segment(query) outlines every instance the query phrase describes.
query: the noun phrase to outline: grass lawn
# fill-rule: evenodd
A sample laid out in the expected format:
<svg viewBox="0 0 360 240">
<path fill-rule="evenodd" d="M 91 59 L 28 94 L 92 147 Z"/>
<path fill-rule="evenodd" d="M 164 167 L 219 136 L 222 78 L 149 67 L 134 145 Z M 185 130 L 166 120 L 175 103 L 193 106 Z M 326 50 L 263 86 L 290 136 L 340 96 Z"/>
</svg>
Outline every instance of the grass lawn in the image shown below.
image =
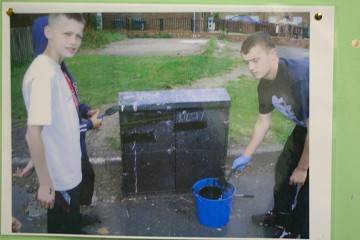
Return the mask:
<svg viewBox="0 0 360 240">
<path fill-rule="evenodd" d="M 234 59 L 223 57 L 216 57 L 213 55 L 214 41 L 210 41 L 207 51 L 201 55 L 185 56 L 134 57 L 114 56 L 77 56 L 66 60 L 67 65 L 77 80 L 79 87 L 81 101 L 94 107 L 113 102 L 117 102 L 117 93 L 121 91 L 167 89 L 177 86 L 187 85 L 196 79 L 220 74 L 234 67 L 238 62 Z M 12 118 L 15 123 L 22 125 L 25 121 L 25 110 L 23 102 L 21 90 L 22 78 L 29 64 L 30 63 L 12 66 L 11 76 L 12 98 Z"/>
<path fill-rule="evenodd" d="M 180 86 L 187 85 L 199 78 L 215 75 L 230 69 L 234 63 L 232 59 L 217 58 L 207 55 L 199 55 L 195 56 L 175 57 L 131 57 L 109 56 L 80 56 L 72 59 L 67 63 L 75 76 L 81 76 L 77 77 L 81 96 L 83 101 L 93 106 L 97 106 L 106 103 L 117 101 L 117 93 L 121 91 L 164 89 L 169 89 L 175 86 Z"/>
<path fill-rule="evenodd" d="M 249 142 L 258 114 L 258 108 L 257 87 L 258 81 L 249 77 L 243 76 L 237 81 L 232 81 L 227 84 L 226 88 L 231 98 L 230 121 L 230 143 L 245 145 Z M 285 118 L 279 113 L 277 111 L 273 111 L 272 125 L 271 128 L 267 134 L 264 142 L 265 144 L 284 143 L 294 126 L 294 124 Z"/>
<path fill-rule="evenodd" d="M 185 86 L 200 78 L 218 75 L 241 63 L 237 60 L 226 56 L 218 57 L 214 56 L 215 41 L 211 40 L 205 53 L 200 55 L 186 56 L 127 57 L 121 56 L 78 56 L 65 60 L 69 68 L 78 81 L 81 101 L 90 105 L 95 108 L 105 104 L 117 102 L 117 92 L 125 91 L 167 89 L 177 86 Z M 230 114 L 230 143 L 243 145 L 248 143 L 258 114 L 257 85 L 259 81 L 243 76 L 237 81 L 229 82 L 226 87 L 232 99 Z M 11 72 L 12 118 L 16 125 L 21 126 L 25 123 L 26 114 L 23 102 L 21 90 L 22 78 L 30 62 L 22 65 L 13 65 Z M 265 144 L 283 143 L 294 125 L 274 110 L 272 127 L 265 139 Z"/>
</svg>

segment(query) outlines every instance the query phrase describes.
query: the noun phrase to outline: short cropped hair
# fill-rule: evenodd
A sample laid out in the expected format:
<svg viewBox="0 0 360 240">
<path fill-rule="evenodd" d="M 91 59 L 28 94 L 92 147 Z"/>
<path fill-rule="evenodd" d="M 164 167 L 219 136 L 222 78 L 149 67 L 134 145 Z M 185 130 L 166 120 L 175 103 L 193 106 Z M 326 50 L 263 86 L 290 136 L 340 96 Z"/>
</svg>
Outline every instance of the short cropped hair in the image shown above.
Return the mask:
<svg viewBox="0 0 360 240">
<path fill-rule="evenodd" d="M 67 18 L 67 19 L 71 19 L 83 24 L 84 26 L 86 22 L 85 19 L 81 13 L 56 13 L 54 14 L 49 14 L 48 19 L 48 25 L 52 25 L 57 21 L 60 16 L 63 16 Z"/>
<path fill-rule="evenodd" d="M 250 50 L 254 47 L 259 45 L 269 49 L 271 48 L 275 48 L 275 45 L 272 40 L 270 35 L 268 33 L 262 32 L 256 32 L 252 34 L 251 34 L 243 43 L 241 47 L 241 53 L 244 54 L 248 54 Z"/>
</svg>

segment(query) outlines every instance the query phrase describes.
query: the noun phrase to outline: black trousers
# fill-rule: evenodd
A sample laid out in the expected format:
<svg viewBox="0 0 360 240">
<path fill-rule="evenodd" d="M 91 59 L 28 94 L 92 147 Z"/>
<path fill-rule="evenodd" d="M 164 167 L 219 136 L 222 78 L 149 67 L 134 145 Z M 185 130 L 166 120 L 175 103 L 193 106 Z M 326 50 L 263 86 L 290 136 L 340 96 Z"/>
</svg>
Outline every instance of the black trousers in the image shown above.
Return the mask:
<svg viewBox="0 0 360 240">
<path fill-rule="evenodd" d="M 55 191 L 55 201 L 53 209 L 48 209 L 47 216 L 47 229 L 48 233 L 58 233 L 75 234 L 79 234 L 80 232 L 81 217 L 80 212 L 80 184 L 72 189 L 67 191 L 71 198 L 70 206 L 66 201 L 60 192 Z"/>
<path fill-rule="evenodd" d="M 94 191 L 95 176 L 93 168 L 91 164 L 87 155 L 88 154 L 82 154 L 81 162 L 82 174 L 82 180 L 80 188 L 80 204 L 83 205 L 89 205 L 91 204 L 92 198 Z"/>
<path fill-rule="evenodd" d="M 289 216 L 286 226 L 287 230 L 297 234 L 301 234 L 302 238 L 309 238 L 309 170 L 304 185 L 299 188 L 295 185 L 290 185 L 289 182 L 291 175 L 297 166 L 302 154 L 307 133 L 307 129 L 300 126 L 296 126 L 287 140 L 283 150 L 277 161 L 275 171 L 275 185 L 273 190 L 274 200 L 274 206 L 273 211 L 276 213 L 281 213 Z"/>
</svg>

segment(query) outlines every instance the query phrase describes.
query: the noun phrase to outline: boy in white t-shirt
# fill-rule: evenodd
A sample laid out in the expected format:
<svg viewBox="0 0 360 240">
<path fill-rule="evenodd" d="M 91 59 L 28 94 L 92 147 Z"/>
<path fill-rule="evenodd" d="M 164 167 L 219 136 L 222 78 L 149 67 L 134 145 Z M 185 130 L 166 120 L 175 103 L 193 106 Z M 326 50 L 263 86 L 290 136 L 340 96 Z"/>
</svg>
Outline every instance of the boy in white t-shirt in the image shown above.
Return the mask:
<svg viewBox="0 0 360 240">
<path fill-rule="evenodd" d="M 81 166 L 81 156 L 78 111 L 79 105 L 74 87 L 62 70 L 60 64 L 65 58 L 74 56 L 80 46 L 82 40 L 85 21 L 81 14 L 50 14 L 45 32 L 48 44 L 44 53 L 35 58 L 26 72 L 23 81 L 23 95 L 28 115 L 27 124 L 26 139 L 39 181 L 39 188 L 37 194 L 37 198 L 41 205 L 48 209 L 47 229 L 49 233 L 80 233 L 80 222 L 79 185 L 82 179 Z"/>
</svg>

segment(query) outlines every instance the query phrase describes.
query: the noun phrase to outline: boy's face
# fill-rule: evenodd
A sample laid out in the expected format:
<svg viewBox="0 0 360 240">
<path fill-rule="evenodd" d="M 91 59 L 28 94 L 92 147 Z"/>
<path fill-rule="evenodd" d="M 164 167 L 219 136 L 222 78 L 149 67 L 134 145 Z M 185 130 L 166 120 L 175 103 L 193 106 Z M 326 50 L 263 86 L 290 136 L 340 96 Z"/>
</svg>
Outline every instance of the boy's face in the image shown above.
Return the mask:
<svg viewBox="0 0 360 240">
<path fill-rule="evenodd" d="M 48 26 L 45 31 L 46 36 L 52 52 L 55 58 L 61 61 L 65 58 L 74 56 L 81 44 L 82 39 L 83 35 L 84 24 L 73 19 L 69 19 L 64 16 L 59 16 L 53 24 Z"/>
<path fill-rule="evenodd" d="M 276 61 L 276 50 L 274 49 L 268 49 L 260 45 L 256 45 L 246 54 L 242 54 L 242 56 L 244 60 L 247 64 L 250 72 L 256 79 L 272 79 L 272 69 L 274 65 L 274 61 Z"/>
</svg>

